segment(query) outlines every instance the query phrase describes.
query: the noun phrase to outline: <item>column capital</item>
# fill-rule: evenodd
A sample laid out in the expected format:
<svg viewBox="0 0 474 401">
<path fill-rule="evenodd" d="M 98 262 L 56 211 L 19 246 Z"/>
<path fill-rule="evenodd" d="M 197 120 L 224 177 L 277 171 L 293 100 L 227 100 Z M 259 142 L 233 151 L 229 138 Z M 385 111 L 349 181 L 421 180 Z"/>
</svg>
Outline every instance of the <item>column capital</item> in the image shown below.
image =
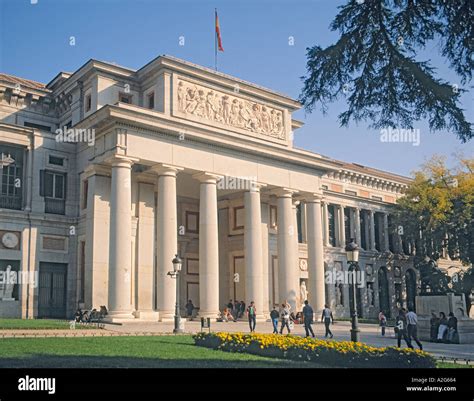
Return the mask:
<svg viewBox="0 0 474 401">
<path fill-rule="evenodd" d="M 216 184 L 218 180 L 222 178 L 222 176 L 220 175 L 215 174 L 207 172 L 200 172 L 193 175 L 191 176 L 195 179 L 201 182 L 202 183 Z"/>
<path fill-rule="evenodd" d="M 279 187 L 281 188 L 276 188 L 270 191 L 271 194 L 276 196 L 279 198 L 284 198 L 286 197 L 291 198 L 293 194 L 298 193 L 299 191 L 284 187 Z"/>
<path fill-rule="evenodd" d="M 148 170 L 150 171 L 157 174 L 159 176 L 171 176 L 175 177 L 178 172 L 184 170 L 183 168 L 161 163 L 158 164 L 154 165 Z"/>
<path fill-rule="evenodd" d="M 109 163 L 114 167 L 126 167 L 131 168 L 131 166 L 136 162 L 140 160 L 137 158 L 115 154 L 115 155 L 111 156 L 107 161 Z"/>
<path fill-rule="evenodd" d="M 247 190 L 244 192 L 260 192 L 262 188 L 263 188 L 267 186 L 267 184 L 256 182 L 254 182 L 250 185 L 252 186 Z"/>
<path fill-rule="evenodd" d="M 303 195 L 303 200 L 307 203 L 319 203 L 323 202 L 323 197 L 321 194 L 315 193 L 309 193 Z"/>
</svg>

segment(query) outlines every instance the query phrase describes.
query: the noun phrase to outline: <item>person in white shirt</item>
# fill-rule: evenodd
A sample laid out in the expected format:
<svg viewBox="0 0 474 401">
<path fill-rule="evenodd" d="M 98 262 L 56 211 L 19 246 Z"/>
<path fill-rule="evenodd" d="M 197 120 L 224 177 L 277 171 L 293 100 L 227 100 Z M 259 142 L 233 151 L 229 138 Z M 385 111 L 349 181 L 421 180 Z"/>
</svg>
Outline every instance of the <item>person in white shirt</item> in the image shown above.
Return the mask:
<svg viewBox="0 0 474 401">
<path fill-rule="evenodd" d="M 417 316 L 413 309 L 414 308 L 409 308 L 409 311 L 406 316 L 407 324 L 407 333 L 409 340 L 413 339 L 415 341 L 421 351 L 423 349 L 422 344 L 419 340 L 417 334 Z"/>
</svg>

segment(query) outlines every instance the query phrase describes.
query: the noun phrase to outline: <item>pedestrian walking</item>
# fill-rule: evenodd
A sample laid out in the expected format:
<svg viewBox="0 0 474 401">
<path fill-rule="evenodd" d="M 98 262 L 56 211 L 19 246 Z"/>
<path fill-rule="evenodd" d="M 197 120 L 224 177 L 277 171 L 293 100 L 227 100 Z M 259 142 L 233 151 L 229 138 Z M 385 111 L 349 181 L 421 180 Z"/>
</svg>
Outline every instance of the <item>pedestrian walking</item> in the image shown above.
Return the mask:
<svg viewBox="0 0 474 401">
<path fill-rule="evenodd" d="M 281 321 L 280 335 L 281 334 L 283 334 L 283 330 L 285 326 L 286 327 L 289 335 L 291 332 L 289 325 L 290 313 L 289 305 L 283 303 L 281 307 L 280 315 Z"/>
<path fill-rule="evenodd" d="M 249 322 L 250 332 L 254 332 L 255 331 L 256 323 L 256 310 L 254 301 L 251 301 L 251 302 L 248 308 L 247 309 L 248 318 Z"/>
<path fill-rule="evenodd" d="M 321 322 L 324 322 L 325 326 L 325 337 L 326 339 L 329 334 L 330 338 L 333 338 L 333 335 L 330 329 L 331 320 L 334 324 L 334 320 L 332 312 L 327 304 L 325 304 L 325 308 L 323 310 L 321 318 Z"/>
<path fill-rule="evenodd" d="M 381 328 L 381 335 L 385 337 L 385 333 L 387 324 L 387 319 L 383 312 L 384 311 L 380 311 L 379 316 L 378 314 L 379 325 Z"/>
<path fill-rule="evenodd" d="M 407 335 L 407 323 L 405 309 L 403 308 L 399 310 L 399 313 L 396 319 L 395 329 L 397 336 L 397 345 L 399 349 L 401 346 L 401 339 L 403 338 L 405 341 L 408 347 L 413 349 L 410 339 Z"/>
<path fill-rule="evenodd" d="M 304 324 L 306 335 L 306 337 L 309 337 L 309 333 L 312 333 L 311 334 L 314 339 L 315 335 L 311 326 L 313 322 L 314 313 L 313 309 L 309 304 L 307 300 L 304 301 L 305 306 L 304 306 L 302 311 L 303 313 Z"/>
<path fill-rule="evenodd" d="M 417 322 L 418 324 L 417 316 L 413 309 L 414 308 L 409 308 L 409 311 L 406 316 L 407 324 L 407 333 L 409 340 L 413 339 L 416 343 L 421 351 L 423 348 L 422 344 L 418 338 L 417 333 Z"/>
<path fill-rule="evenodd" d="M 275 305 L 270 313 L 270 316 L 272 321 L 273 327 L 273 334 L 278 334 L 278 326 L 279 312 L 277 311 Z"/>
</svg>

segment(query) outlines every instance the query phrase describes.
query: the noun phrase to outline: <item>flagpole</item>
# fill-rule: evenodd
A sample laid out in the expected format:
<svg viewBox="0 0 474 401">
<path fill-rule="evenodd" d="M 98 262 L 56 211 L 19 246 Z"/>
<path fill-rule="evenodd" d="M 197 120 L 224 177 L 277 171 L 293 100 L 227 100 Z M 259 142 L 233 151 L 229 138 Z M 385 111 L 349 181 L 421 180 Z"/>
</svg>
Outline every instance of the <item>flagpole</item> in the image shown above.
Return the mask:
<svg viewBox="0 0 474 401">
<path fill-rule="evenodd" d="M 217 9 L 215 9 L 215 14 L 214 18 L 215 22 L 214 34 L 215 38 L 215 71 L 217 71 L 217 33 L 216 29 L 217 17 Z"/>
</svg>

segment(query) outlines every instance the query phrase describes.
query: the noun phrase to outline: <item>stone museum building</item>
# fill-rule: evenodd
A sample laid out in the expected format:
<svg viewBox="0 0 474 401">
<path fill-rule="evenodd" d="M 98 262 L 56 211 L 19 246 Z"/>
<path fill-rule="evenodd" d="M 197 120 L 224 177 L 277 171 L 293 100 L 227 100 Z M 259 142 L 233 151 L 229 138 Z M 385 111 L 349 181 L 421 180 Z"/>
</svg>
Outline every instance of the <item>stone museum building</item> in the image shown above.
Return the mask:
<svg viewBox="0 0 474 401">
<path fill-rule="evenodd" d="M 391 209 L 411 179 L 365 166 L 332 159 L 294 146 L 294 137 L 303 123 L 291 117 L 302 105 L 290 97 L 249 82 L 169 56 L 160 56 L 137 70 L 91 59 L 73 73 L 60 72 L 48 85 L 0 73 L 0 267 L 3 277 L 17 277 L 17 282 L 0 281 L 0 317 L 71 317 L 78 307 L 95 308 L 106 305 L 112 319 L 168 320 L 174 315 L 176 280 L 168 275 L 175 253 L 183 259 L 180 281 L 182 307 L 190 298 L 201 316 L 215 318 L 230 300 L 255 301 L 259 317 L 266 318 L 273 306 L 287 300 L 297 311 L 306 297 L 318 312 L 327 302 L 338 317 L 349 317 L 350 300 L 345 245 L 351 237 L 361 246 L 357 292 L 358 315 L 375 318 L 381 309 L 394 318 L 396 307 L 413 305 L 419 281 L 411 259 L 413 249 L 391 225 Z"/>
</svg>

